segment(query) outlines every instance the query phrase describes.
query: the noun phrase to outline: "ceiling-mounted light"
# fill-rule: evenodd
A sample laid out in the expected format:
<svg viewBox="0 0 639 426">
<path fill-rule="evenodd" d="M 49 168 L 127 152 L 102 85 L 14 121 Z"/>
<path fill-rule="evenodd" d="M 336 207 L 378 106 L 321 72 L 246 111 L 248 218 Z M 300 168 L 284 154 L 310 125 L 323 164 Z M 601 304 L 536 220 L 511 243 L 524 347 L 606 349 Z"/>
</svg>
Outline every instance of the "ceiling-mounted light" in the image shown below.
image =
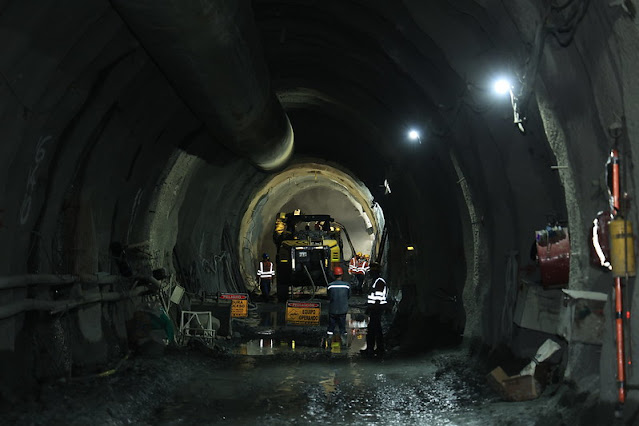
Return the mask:
<svg viewBox="0 0 639 426">
<path fill-rule="evenodd" d="M 496 93 L 500 95 L 504 95 L 510 93 L 512 89 L 512 85 L 510 81 L 508 79 L 504 78 L 498 78 L 500 79 L 496 80 L 493 87 Z"/>
<path fill-rule="evenodd" d="M 408 137 L 410 140 L 417 141 L 421 144 L 421 138 L 420 133 L 419 131 L 415 129 L 411 129 L 408 133 Z"/>
<path fill-rule="evenodd" d="M 496 93 L 500 95 L 510 94 L 511 103 L 513 110 L 513 121 L 517 126 L 522 133 L 526 132 L 523 126 L 524 117 L 521 116 L 518 102 L 518 98 L 513 92 L 513 86 L 510 80 L 502 77 L 496 80 L 493 86 Z"/>
</svg>

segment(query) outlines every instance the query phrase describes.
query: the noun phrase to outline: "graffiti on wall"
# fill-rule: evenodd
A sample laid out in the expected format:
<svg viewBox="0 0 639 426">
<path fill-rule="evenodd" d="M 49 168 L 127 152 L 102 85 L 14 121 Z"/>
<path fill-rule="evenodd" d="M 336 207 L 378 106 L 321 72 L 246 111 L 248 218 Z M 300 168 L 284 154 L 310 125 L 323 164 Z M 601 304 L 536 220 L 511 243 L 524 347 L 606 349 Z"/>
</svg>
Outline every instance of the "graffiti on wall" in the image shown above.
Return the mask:
<svg viewBox="0 0 639 426">
<path fill-rule="evenodd" d="M 20 224 L 23 225 L 27 223 L 30 215 L 32 204 L 32 197 L 36 186 L 37 176 L 40 166 L 47 153 L 45 145 L 54 138 L 51 136 L 41 136 L 37 143 L 32 167 L 31 165 L 27 178 L 25 194 L 20 209 Z"/>
</svg>

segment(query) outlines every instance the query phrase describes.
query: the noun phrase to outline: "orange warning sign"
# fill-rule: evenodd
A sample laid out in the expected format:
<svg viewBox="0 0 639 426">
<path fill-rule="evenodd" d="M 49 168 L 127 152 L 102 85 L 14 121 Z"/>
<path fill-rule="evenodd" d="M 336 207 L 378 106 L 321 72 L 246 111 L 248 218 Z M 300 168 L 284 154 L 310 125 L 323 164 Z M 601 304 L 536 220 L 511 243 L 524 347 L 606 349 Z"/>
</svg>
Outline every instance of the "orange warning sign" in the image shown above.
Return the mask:
<svg viewBox="0 0 639 426">
<path fill-rule="evenodd" d="M 320 325 L 321 304 L 316 302 L 291 302 L 287 302 L 286 315 L 286 323 L 293 325 Z"/>
<path fill-rule="evenodd" d="M 248 294 L 225 293 L 220 294 L 220 300 L 231 300 L 231 318 L 244 318 L 248 317 Z"/>
</svg>

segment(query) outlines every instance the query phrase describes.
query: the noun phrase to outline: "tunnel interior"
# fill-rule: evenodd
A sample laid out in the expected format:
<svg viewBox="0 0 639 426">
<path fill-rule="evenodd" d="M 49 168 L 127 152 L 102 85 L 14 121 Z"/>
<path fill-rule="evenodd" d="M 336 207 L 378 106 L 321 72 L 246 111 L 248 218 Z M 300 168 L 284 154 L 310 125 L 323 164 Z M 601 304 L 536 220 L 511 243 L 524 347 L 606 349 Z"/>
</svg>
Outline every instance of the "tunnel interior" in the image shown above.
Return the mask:
<svg viewBox="0 0 639 426">
<path fill-rule="evenodd" d="M 37 9 L 16 0 L 6 0 L 0 7 L 0 30 L 6 45 L 0 57 L 0 171 L 0 297 L 0 394 L 7 401 L 29 392 L 46 380 L 90 373 L 126 355 L 131 333 L 126 324 L 152 299 L 160 297 L 172 320 L 210 294 L 256 292 L 256 266 L 263 252 L 274 254 L 273 227 L 277 214 L 298 209 L 308 214 L 329 214 L 348 231 L 354 250 L 345 242 L 341 257 L 345 265 L 358 250 L 381 264 L 394 308 L 388 339 L 402 352 L 421 353 L 449 346 L 472 348 L 469 352 L 529 359 L 550 334 L 562 342 L 562 379 L 609 402 L 617 398 L 610 272 L 590 265 L 591 223 L 597 212 L 610 208 L 605 165 L 611 146 L 621 151 L 625 218 L 636 219 L 633 159 L 639 113 L 636 74 L 638 33 L 632 0 L 606 4 L 585 0 L 508 2 L 467 0 L 389 2 L 252 0 L 199 2 L 95 0 L 44 1 Z M 514 324 L 523 279 L 539 282 L 539 264 L 531 254 L 536 231 L 558 225 L 570 231 L 569 279 L 564 288 L 608 294 L 602 337 L 595 346 Z M 500 76 L 512 76 L 505 96 L 493 93 L 493 81 Z M 635 301 L 633 277 L 625 276 L 626 305 Z M 178 287 L 185 291 L 178 303 L 169 301 Z M 638 341 L 629 335 L 625 344 L 634 349 Z M 638 380 L 629 373 L 629 388 Z M 412 141 L 409 130 L 420 132 Z"/>
</svg>

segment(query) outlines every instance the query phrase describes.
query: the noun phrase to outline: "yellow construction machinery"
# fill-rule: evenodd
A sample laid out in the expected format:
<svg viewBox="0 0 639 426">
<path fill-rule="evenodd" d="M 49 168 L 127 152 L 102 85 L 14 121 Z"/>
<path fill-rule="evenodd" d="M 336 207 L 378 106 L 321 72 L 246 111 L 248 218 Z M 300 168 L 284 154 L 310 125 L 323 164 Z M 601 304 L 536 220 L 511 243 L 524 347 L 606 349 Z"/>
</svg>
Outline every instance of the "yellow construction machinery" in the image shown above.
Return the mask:
<svg viewBox="0 0 639 426">
<path fill-rule="evenodd" d="M 293 286 L 327 286 L 332 278 L 332 270 L 334 266 L 343 266 L 342 251 L 343 251 L 342 234 L 345 230 L 329 215 L 304 215 L 298 211 L 291 213 L 279 213 L 276 219 L 273 238 L 277 248 L 276 265 L 278 298 L 284 301 L 288 296 Z"/>
</svg>

